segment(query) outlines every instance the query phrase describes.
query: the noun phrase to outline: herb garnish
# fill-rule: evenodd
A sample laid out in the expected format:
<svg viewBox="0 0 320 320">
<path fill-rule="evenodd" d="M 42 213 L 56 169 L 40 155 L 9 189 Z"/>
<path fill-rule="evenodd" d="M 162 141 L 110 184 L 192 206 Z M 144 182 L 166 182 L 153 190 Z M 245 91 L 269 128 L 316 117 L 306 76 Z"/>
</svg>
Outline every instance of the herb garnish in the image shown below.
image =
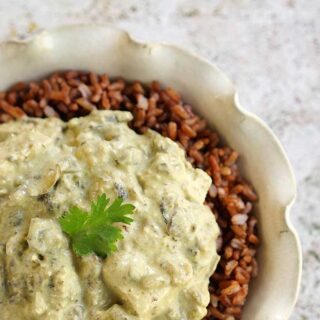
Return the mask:
<svg viewBox="0 0 320 320">
<path fill-rule="evenodd" d="M 111 224 L 118 222 L 129 224 L 134 220 L 128 216 L 132 214 L 135 208 L 132 204 L 123 204 L 123 199 L 119 197 L 108 207 L 107 206 L 111 199 L 106 198 L 106 194 L 103 194 L 97 198 L 97 202 L 92 202 L 90 212 L 87 212 L 77 207 L 70 208 L 68 212 L 58 220 L 63 231 L 69 235 L 71 239 L 73 249 L 76 254 L 81 256 L 89 254 L 94 252 L 99 256 L 104 258 L 117 250 L 116 242 L 123 238 L 121 229 Z"/>
</svg>

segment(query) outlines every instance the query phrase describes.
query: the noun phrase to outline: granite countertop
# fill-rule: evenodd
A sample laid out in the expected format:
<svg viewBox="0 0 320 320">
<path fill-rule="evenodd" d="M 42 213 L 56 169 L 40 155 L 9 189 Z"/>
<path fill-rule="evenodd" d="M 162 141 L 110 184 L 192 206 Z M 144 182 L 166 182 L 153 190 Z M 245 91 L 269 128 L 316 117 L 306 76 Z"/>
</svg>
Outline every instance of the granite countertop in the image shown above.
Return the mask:
<svg viewBox="0 0 320 320">
<path fill-rule="evenodd" d="M 298 199 L 292 211 L 292 219 L 301 237 L 304 261 L 302 287 L 297 305 L 291 318 L 292 320 L 313 319 L 320 319 L 320 211 L 320 112 L 320 0 L 265 0 L 261 1 L 247 0 L 175 0 L 152 1 L 144 0 L 46 0 L 12 0 L 0 2 L 0 40 L 17 37 L 22 38 L 42 29 L 64 24 L 84 22 L 108 22 L 122 27 L 130 31 L 135 37 L 145 40 L 173 42 L 201 54 L 216 64 L 225 71 L 237 86 L 242 104 L 265 120 L 278 136 L 286 149 L 295 171 L 298 187 Z"/>
</svg>

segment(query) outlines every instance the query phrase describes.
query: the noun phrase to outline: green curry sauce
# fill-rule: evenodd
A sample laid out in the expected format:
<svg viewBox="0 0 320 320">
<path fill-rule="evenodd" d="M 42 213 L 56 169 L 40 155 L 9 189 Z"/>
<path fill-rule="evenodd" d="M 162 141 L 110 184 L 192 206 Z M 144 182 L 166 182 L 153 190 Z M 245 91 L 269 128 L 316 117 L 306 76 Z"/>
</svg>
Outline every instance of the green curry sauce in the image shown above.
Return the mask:
<svg viewBox="0 0 320 320">
<path fill-rule="evenodd" d="M 208 280 L 217 265 L 216 242 L 218 228 L 213 215 L 203 203 L 211 181 L 206 173 L 193 167 L 186 161 L 184 151 L 175 143 L 152 131 L 140 136 L 128 127 L 127 122 L 131 120 L 131 114 L 126 112 L 97 111 L 86 117 L 77 118 L 65 123 L 58 119 L 28 119 L 0 125 L 0 319 L 61 320 L 89 319 L 94 320 L 169 319 L 173 320 L 200 319 L 206 314 L 206 307 L 209 302 Z M 118 241 L 118 251 L 104 260 L 93 254 L 85 257 L 74 256 L 67 238 L 56 220 L 73 205 L 88 210 L 91 202 L 104 192 L 112 199 L 120 196 L 136 207 L 133 223 L 129 226 L 120 225 L 125 239 Z"/>
</svg>

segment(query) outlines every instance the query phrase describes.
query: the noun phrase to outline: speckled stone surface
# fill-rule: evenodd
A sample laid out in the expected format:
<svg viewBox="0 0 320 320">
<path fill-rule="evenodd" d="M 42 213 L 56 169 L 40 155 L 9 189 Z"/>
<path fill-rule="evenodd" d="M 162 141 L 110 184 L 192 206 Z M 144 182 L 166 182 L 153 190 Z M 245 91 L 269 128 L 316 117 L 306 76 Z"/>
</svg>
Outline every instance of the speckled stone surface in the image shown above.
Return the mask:
<svg viewBox="0 0 320 320">
<path fill-rule="evenodd" d="M 117 0 L 13 0 L 0 2 L 0 40 L 18 37 L 23 38 L 42 29 L 64 24 L 87 22 L 113 23 L 128 30 L 139 39 L 172 42 L 196 52 L 209 59 L 225 71 L 237 86 L 243 105 L 263 118 L 279 137 L 286 149 L 295 171 L 298 187 L 298 199 L 292 211 L 292 218 L 302 240 L 304 262 L 301 294 L 291 320 L 320 320 L 320 127 L 320 0 L 314 0 L 206 0 L 164 0 L 160 1 L 134 0 L 121 1 Z"/>
</svg>

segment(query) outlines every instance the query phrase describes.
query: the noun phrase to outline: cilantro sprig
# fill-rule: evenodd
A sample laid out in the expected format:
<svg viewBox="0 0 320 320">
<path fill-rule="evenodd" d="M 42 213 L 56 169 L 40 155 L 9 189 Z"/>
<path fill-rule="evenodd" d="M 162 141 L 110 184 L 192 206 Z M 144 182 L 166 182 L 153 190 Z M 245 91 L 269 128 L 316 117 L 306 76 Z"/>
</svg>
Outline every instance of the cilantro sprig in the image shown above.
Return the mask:
<svg viewBox="0 0 320 320">
<path fill-rule="evenodd" d="M 98 198 L 96 202 L 92 202 L 90 212 L 87 212 L 77 207 L 71 207 L 66 214 L 59 218 L 59 222 L 62 229 L 71 239 L 72 247 L 75 253 L 80 256 L 87 255 L 91 253 L 95 253 L 99 256 L 104 258 L 117 250 L 116 242 L 123 238 L 121 229 L 112 224 L 119 222 L 126 224 L 129 224 L 134 220 L 130 217 L 134 212 L 135 207 L 130 204 L 123 204 L 123 198 L 116 198 L 111 205 L 107 207 L 110 201 L 106 196 L 106 194 L 102 194 Z"/>
</svg>

